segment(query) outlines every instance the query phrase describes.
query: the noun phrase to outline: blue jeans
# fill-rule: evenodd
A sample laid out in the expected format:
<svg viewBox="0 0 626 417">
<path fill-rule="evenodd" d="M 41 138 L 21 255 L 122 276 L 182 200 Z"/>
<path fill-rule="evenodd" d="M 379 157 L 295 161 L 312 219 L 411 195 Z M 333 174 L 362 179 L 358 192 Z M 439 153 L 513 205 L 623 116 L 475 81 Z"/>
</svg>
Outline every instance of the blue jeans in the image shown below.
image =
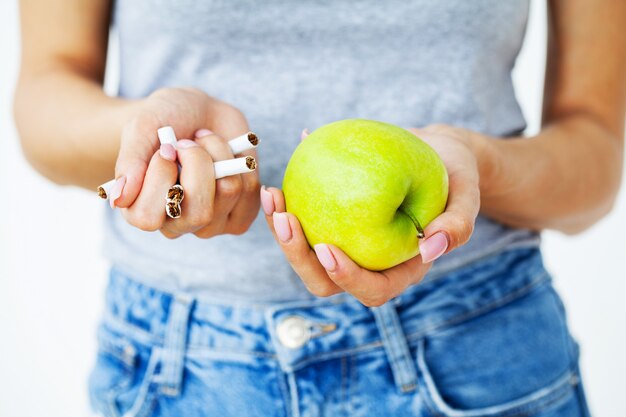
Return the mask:
<svg viewBox="0 0 626 417">
<path fill-rule="evenodd" d="M 561 417 L 588 416 L 578 368 L 578 349 L 567 328 L 563 306 L 543 266 L 538 249 L 512 249 L 443 275 L 431 277 L 380 308 L 367 308 L 345 293 L 324 299 L 265 305 L 240 305 L 223 300 L 196 299 L 188 293 L 173 294 L 145 286 L 113 269 L 107 293 L 107 311 L 99 332 L 99 354 L 89 383 L 93 407 L 106 416 L 240 416 L 336 416 L 514 416 Z"/>
</svg>

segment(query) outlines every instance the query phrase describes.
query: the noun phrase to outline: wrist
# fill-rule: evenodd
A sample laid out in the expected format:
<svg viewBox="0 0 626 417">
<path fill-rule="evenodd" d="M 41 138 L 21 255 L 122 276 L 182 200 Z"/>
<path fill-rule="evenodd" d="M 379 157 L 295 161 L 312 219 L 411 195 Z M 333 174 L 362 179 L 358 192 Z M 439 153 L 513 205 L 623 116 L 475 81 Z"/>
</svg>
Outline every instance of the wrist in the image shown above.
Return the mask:
<svg viewBox="0 0 626 417">
<path fill-rule="evenodd" d="M 476 158 L 479 175 L 479 185 L 481 196 L 486 197 L 497 194 L 498 184 L 498 180 L 502 178 L 501 156 L 498 139 L 475 132 L 470 132 L 468 143 Z"/>
</svg>

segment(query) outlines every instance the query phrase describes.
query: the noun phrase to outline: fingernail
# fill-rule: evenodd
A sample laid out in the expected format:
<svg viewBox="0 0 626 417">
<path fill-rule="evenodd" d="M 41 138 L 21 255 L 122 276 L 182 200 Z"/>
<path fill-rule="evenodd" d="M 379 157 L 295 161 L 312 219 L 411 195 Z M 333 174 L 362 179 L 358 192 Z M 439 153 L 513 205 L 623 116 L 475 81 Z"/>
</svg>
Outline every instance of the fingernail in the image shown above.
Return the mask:
<svg viewBox="0 0 626 417">
<path fill-rule="evenodd" d="M 280 213 L 274 212 L 273 215 L 274 228 L 276 233 L 278 237 L 281 242 L 288 242 L 292 238 L 292 234 L 288 218 L 286 213 Z"/>
<path fill-rule="evenodd" d="M 272 214 L 275 210 L 272 194 L 264 187 L 266 186 L 262 186 L 261 189 L 261 196 L 260 194 L 261 204 L 264 212 L 267 216 L 272 215 Z"/>
<path fill-rule="evenodd" d="M 428 263 L 432 262 L 444 254 L 444 253 L 448 247 L 448 239 L 445 233 L 441 232 L 437 232 L 428 238 L 419 242 L 419 247 L 422 258 L 422 263 Z"/>
<path fill-rule="evenodd" d="M 120 176 L 116 181 L 113 187 L 112 187 L 109 199 L 110 205 L 112 209 L 116 208 L 116 201 L 121 195 L 124 187 L 126 183 L 126 177 L 124 176 Z"/>
<path fill-rule="evenodd" d="M 300 139 L 303 140 L 310 134 L 309 130 L 306 128 L 302 130 Z"/>
<path fill-rule="evenodd" d="M 164 159 L 165 159 L 169 161 L 175 161 L 176 159 L 176 151 L 174 147 L 170 144 L 162 144 L 160 147 L 160 156 Z"/>
<path fill-rule="evenodd" d="M 211 130 L 207 129 L 199 129 L 199 130 L 195 132 L 195 138 L 199 138 L 207 136 L 213 134 L 213 133 Z"/>
<path fill-rule="evenodd" d="M 184 149 L 195 147 L 199 146 L 196 142 L 191 140 L 186 139 L 182 139 L 177 141 L 177 148 Z"/>
<path fill-rule="evenodd" d="M 337 265 L 337 262 L 328 245 L 324 244 L 316 244 L 314 248 L 319 261 L 326 270 L 331 272 L 335 270 Z"/>
</svg>

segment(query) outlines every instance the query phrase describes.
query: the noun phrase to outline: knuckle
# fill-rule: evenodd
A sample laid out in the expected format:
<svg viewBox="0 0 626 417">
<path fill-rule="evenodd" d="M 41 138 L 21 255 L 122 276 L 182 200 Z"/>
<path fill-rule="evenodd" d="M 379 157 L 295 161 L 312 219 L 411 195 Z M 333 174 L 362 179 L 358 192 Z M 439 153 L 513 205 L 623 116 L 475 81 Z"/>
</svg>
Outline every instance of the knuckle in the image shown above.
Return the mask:
<svg viewBox="0 0 626 417">
<path fill-rule="evenodd" d="M 234 122 L 241 123 L 246 121 L 245 117 L 242 111 L 238 108 L 233 106 L 234 105 L 224 103 L 223 112 L 223 116 Z"/>
<path fill-rule="evenodd" d="M 474 222 L 466 217 L 457 217 L 453 226 L 455 231 L 454 235 L 455 243 L 454 241 L 455 246 L 462 245 L 466 243 L 470 238 L 473 232 L 474 228 Z"/>
<path fill-rule="evenodd" d="M 174 233 L 170 231 L 162 229 L 160 231 L 162 235 L 166 238 L 170 240 L 174 240 L 179 238 L 179 237 L 183 235 L 175 233 Z"/>
<path fill-rule="evenodd" d="M 228 229 L 228 233 L 234 235 L 242 235 L 248 231 L 251 225 L 250 223 L 237 223 L 229 225 Z"/>
<path fill-rule="evenodd" d="M 308 291 L 314 295 L 318 297 L 328 297 L 337 293 L 336 288 L 332 285 L 326 282 L 322 283 L 319 283 L 312 285 L 307 286 Z"/>
<path fill-rule="evenodd" d="M 158 231 L 161 227 L 161 220 L 147 214 L 142 215 L 140 214 L 132 217 L 129 221 L 132 225 L 143 231 L 150 232 Z"/>
<path fill-rule="evenodd" d="M 188 214 L 187 220 L 191 227 L 197 227 L 206 225 L 210 224 L 213 220 L 213 214 L 211 210 L 197 210 Z"/>
<path fill-rule="evenodd" d="M 359 300 L 367 307 L 379 307 L 383 305 L 387 300 L 387 298 L 382 295 L 378 294 L 374 295 L 371 295 L 363 297 Z"/>
<path fill-rule="evenodd" d="M 142 111 L 133 117 L 124 127 L 124 132 L 133 134 L 128 136 L 129 140 L 135 140 L 134 134 L 143 130 L 149 126 L 153 126 L 156 122 L 158 124 L 156 115 L 150 111 Z"/>
<path fill-rule="evenodd" d="M 156 216 L 146 207 L 138 205 L 134 205 L 127 209 L 122 209 L 122 214 L 125 220 L 132 226 L 147 232 L 151 232 L 159 230 L 162 226 L 163 220 L 158 216 Z"/>
<path fill-rule="evenodd" d="M 235 198 L 239 196 L 242 190 L 242 182 L 240 178 L 223 178 L 218 181 L 218 185 L 217 189 L 220 196 L 227 199 L 231 199 Z"/>
<path fill-rule="evenodd" d="M 255 175 L 247 179 L 243 185 L 243 192 L 247 194 L 255 194 L 255 195 L 259 193 L 261 186 L 260 180 L 259 180 L 258 176 Z"/>
<path fill-rule="evenodd" d="M 206 228 L 194 233 L 195 236 L 202 239 L 206 239 L 214 237 L 217 234 L 210 228 Z"/>
</svg>

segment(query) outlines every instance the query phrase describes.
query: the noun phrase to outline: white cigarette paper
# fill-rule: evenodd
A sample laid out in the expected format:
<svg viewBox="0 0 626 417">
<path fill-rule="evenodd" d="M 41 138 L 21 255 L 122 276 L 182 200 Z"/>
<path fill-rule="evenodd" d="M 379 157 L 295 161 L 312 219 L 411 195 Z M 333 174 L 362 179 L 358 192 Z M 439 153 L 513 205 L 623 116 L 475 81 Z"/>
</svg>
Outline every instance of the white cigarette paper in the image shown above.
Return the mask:
<svg viewBox="0 0 626 417">
<path fill-rule="evenodd" d="M 252 132 L 248 132 L 240 136 L 230 140 L 228 143 L 234 155 L 238 154 L 244 151 L 256 148 L 258 146 L 259 140 L 257 136 Z"/>
<path fill-rule="evenodd" d="M 214 166 L 215 170 L 215 178 L 218 179 L 229 176 L 246 173 L 253 172 L 256 168 L 256 160 L 250 156 L 220 161 L 215 162 Z"/>
<path fill-rule="evenodd" d="M 161 144 L 169 144 L 176 148 L 176 144 L 177 140 L 174 130 L 171 126 L 165 126 L 157 130 L 157 135 Z"/>
<path fill-rule="evenodd" d="M 252 157 L 244 157 L 235 159 L 216 162 L 215 165 L 216 179 L 222 178 L 228 176 L 251 172 L 256 169 L 256 160 Z M 244 151 L 256 148 L 260 141 L 254 132 L 249 132 L 230 140 L 228 143 L 234 155 Z M 176 148 L 177 139 L 174 130 L 170 125 L 157 129 L 157 135 L 161 144 L 169 144 Z M 115 178 L 99 186 L 97 190 L 99 196 L 103 199 L 108 200 L 112 188 L 115 183 Z M 179 163 L 178 168 L 180 173 L 181 168 Z"/>
<path fill-rule="evenodd" d="M 103 199 L 106 200 L 108 199 L 111 193 L 111 190 L 117 180 L 113 179 L 101 185 L 97 188 L 98 196 Z"/>
<path fill-rule="evenodd" d="M 244 134 L 228 141 L 231 150 L 235 155 L 247 150 L 256 148 L 259 142 L 258 137 L 252 132 L 248 132 Z M 174 131 L 171 126 L 166 126 L 156 130 L 161 144 L 170 144 L 176 148 L 177 139 Z"/>
</svg>

